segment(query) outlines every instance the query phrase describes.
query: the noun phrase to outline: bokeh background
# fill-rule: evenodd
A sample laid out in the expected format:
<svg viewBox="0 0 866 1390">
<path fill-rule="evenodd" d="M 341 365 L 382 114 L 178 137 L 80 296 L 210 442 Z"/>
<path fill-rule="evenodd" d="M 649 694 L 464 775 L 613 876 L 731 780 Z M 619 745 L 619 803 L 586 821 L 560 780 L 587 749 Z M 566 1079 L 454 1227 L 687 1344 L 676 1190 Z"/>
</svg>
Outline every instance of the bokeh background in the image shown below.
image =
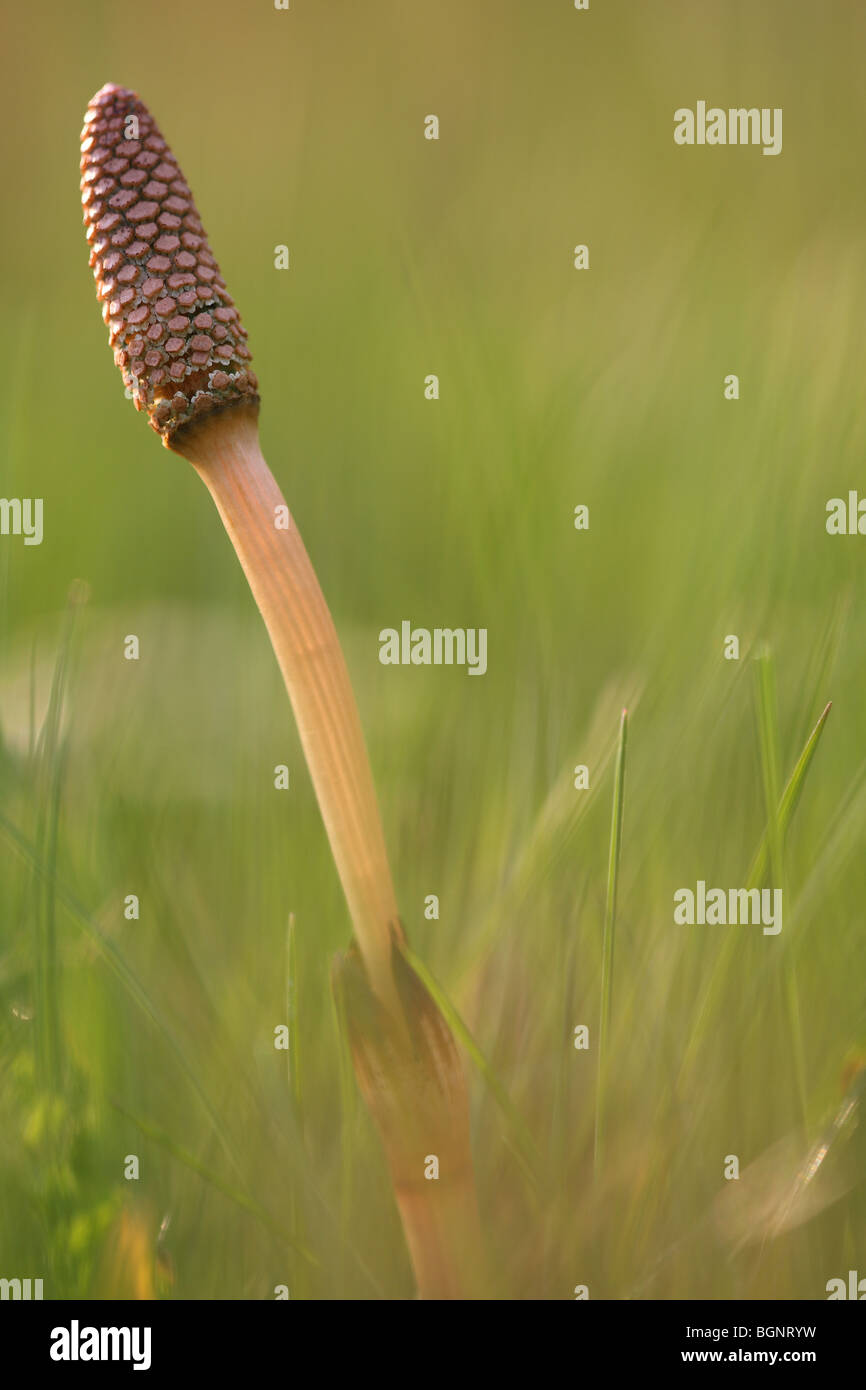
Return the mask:
<svg viewBox="0 0 866 1390">
<path fill-rule="evenodd" d="M 0 1276 L 43 1277 L 47 1296 L 222 1298 L 412 1298 L 413 1282 L 377 1136 L 356 1092 L 328 982 L 332 957 L 348 943 L 350 926 L 274 658 L 221 524 L 192 469 L 165 450 L 123 396 L 88 269 L 78 190 L 78 136 L 88 98 L 108 80 L 138 90 L 176 151 L 247 329 L 262 389 L 262 445 L 303 532 L 345 644 L 363 715 L 408 937 L 462 1016 L 521 1118 L 508 1118 L 470 1061 L 473 1135 L 493 1297 L 569 1299 L 580 1283 L 595 1297 L 823 1297 L 827 1280 L 864 1266 L 863 1144 L 854 1113 L 809 1194 L 815 1213 L 770 1239 L 764 1225 L 843 1093 L 866 1028 L 863 916 L 866 736 L 863 538 L 826 535 L 826 500 L 863 488 L 866 271 L 863 255 L 866 12 L 854 4 L 594 0 L 585 14 L 565 0 L 292 1 L 290 11 L 224 2 L 16 6 L 4 0 L 1 98 L 4 212 L 0 229 L 0 496 L 44 498 L 44 544 L 0 537 Z M 673 891 L 696 882 L 741 887 L 768 823 L 761 754 L 772 748 L 784 783 L 827 699 L 834 700 L 784 845 L 784 931 L 673 926 Z M 572 1047 L 576 1024 L 597 1036 L 615 739 L 621 706 L 630 708 L 605 1160 L 594 1179 L 595 1054 Z M 676 147 L 672 112 L 697 103 L 784 108 L 784 152 Z M 377 632 L 401 623 L 488 628 L 489 673 L 380 666 Z M 760 1164 L 760 1181 L 723 1182 L 727 1154 Z M 756 712 L 756 652 L 766 677 L 763 745 Z M 273 1049 L 274 1026 L 291 1022 L 291 1054 Z M 590 270 L 573 269 L 575 244 L 590 245 Z M 722 659 L 725 635 L 739 635 L 740 661 Z M 573 790 L 575 764 L 590 766 L 590 790 Z M 291 768 L 290 791 L 273 789 L 276 763 Z M 740 375 L 740 401 L 723 399 L 726 374 Z M 574 531 L 576 504 L 590 506 L 590 530 Z M 135 633 L 141 660 L 123 660 L 124 636 Z M 289 245 L 291 269 L 274 269 L 275 245 Z M 428 113 L 441 121 L 439 142 L 422 138 Z M 424 919 L 425 895 L 440 896 L 439 920 Z M 440 376 L 440 400 L 424 399 L 427 374 Z M 129 893 L 140 896 L 140 920 L 122 915 Z M 140 1180 L 123 1178 L 128 1154 L 140 1157 Z"/>
</svg>

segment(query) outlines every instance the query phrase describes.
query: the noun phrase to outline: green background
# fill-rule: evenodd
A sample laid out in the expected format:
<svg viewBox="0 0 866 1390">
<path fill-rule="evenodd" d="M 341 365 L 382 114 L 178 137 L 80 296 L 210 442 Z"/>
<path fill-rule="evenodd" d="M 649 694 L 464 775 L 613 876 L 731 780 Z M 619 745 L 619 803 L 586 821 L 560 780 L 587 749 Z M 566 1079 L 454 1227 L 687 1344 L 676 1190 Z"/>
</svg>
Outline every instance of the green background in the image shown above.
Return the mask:
<svg viewBox="0 0 866 1390">
<path fill-rule="evenodd" d="M 826 535 L 826 501 L 866 485 L 864 470 L 863 54 L 866 14 L 853 4 L 594 1 L 584 14 L 565 0 L 265 4 L 14 5 L 5 0 L 0 106 L 4 199 L 0 239 L 0 496 L 44 498 L 44 544 L 0 537 L 0 1275 L 44 1277 L 47 1296 L 129 1295 L 130 1269 L 173 1298 L 347 1297 L 411 1298 L 413 1285 L 378 1140 L 355 1089 L 330 1002 L 329 967 L 351 931 L 276 663 L 224 531 L 192 468 L 165 450 L 124 398 L 88 270 L 78 188 L 78 137 L 87 100 L 108 80 L 134 88 L 151 108 L 192 186 L 211 244 L 246 325 L 262 391 L 262 447 L 299 523 L 342 636 L 365 727 L 409 940 L 459 1009 L 542 1155 L 533 1186 L 490 1089 L 467 1061 L 482 1218 L 496 1274 L 490 1296 L 568 1299 L 579 1282 L 595 1297 L 823 1297 L 826 1281 L 864 1263 L 862 1182 L 794 1231 L 738 1254 L 730 1215 L 708 1220 L 729 1153 L 746 1165 L 788 1135 L 778 1191 L 842 1094 L 844 1057 L 866 1028 L 864 901 L 863 538 Z M 764 739 L 786 780 L 824 703 L 834 702 L 784 848 L 784 931 L 673 926 L 673 891 L 696 882 L 741 887 L 767 822 L 752 657 L 765 642 L 776 691 Z M 592 1179 L 596 1057 L 571 1046 L 577 1023 L 597 1033 L 614 745 L 621 706 L 630 710 L 604 1173 Z M 672 112 L 698 102 L 784 108 L 784 152 L 676 147 Z M 417 626 L 487 627 L 489 673 L 380 666 L 377 632 L 407 619 Z M 273 1029 L 287 1018 L 287 920 L 294 912 L 294 1104 Z M 88 586 L 69 640 L 64 612 L 75 580 Z M 760 1232 L 760 1200 L 745 1179 L 737 1201 Z M 833 1146 L 863 1179 L 857 1134 Z M 290 765 L 291 791 L 273 790 L 274 764 Z M 66 662 L 62 701 L 49 699 L 59 659 Z M 123 920 L 126 894 L 141 896 L 140 921 Z M 122 1178 L 128 1153 L 141 1157 L 140 1182 Z M 573 790 L 575 764 L 590 766 L 590 790 Z M 590 270 L 573 269 L 575 244 L 589 244 Z M 723 660 L 725 635 L 739 635 L 740 661 Z M 140 636 L 140 661 L 122 659 L 128 633 Z M 723 399 L 726 374 L 740 376 L 740 400 Z M 573 529 L 576 504 L 590 507 L 589 531 Z M 441 121 L 438 143 L 422 138 L 428 113 Z M 289 245 L 291 269 L 274 270 L 276 245 Z M 424 399 L 427 374 L 440 376 L 440 400 Z M 440 920 L 423 918 L 429 893 L 440 895 Z M 38 1061 L 55 1026 L 56 1060 Z"/>
</svg>

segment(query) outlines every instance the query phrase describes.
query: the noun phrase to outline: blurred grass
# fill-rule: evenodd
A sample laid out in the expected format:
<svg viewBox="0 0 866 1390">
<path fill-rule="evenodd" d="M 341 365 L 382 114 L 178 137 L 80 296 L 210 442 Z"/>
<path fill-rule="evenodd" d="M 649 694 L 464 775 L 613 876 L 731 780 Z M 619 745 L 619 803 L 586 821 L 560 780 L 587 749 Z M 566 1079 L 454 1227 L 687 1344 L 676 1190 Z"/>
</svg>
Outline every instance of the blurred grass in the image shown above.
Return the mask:
<svg viewBox="0 0 866 1390">
<path fill-rule="evenodd" d="M 47 1296 L 106 1289 L 103 1251 L 114 1230 L 156 1231 L 166 1214 L 175 1298 L 268 1297 L 285 1282 L 295 1297 L 410 1297 L 413 1287 L 381 1154 L 342 1061 L 327 980 L 331 956 L 346 945 L 348 921 L 275 663 L 219 523 L 191 470 L 164 450 L 124 400 L 94 297 L 79 216 L 76 141 L 87 98 L 108 79 L 139 89 L 185 166 L 226 279 L 243 312 L 263 389 L 263 446 L 304 533 L 345 643 L 363 714 L 409 941 L 464 1022 L 546 1164 L 538 1211 L 495 1090 L 473 1074 L 473 1122 L 483 1219 L 504 1293 L 520 1298 L 629 1295 L 662 1253 L 699 1226 L 731 1151 L 745 1164 L 794 1127 L 817 1122 L 838 1095 L 843 1056 L 866 1026 L 862 907 L 866 732 L 860 655 L 865 641 L 861 539 L 826 536 L 825 501 L 859 485 L 864 449 L 864 198 L 856 139 L 866 114 L 859 72 L 866 12 L 778 1 L 706 11 L 683 0 L 652 7 L 442 3 L 434 13 L 383 0 L 243 12 L 224 4 L 150 7 L 148 30 L 172 41 L 146 46 L 133 12 L 99 4 L 83 15 L 53 2 L 31 11 L 9 9 L 0 94 L 9 213 L 0 229 L 5 332 L 0 343 L 0 495 L 45 497 L 44 545 L 0 538 L 0 811 L 29 854 L 0 843 L 0 1274 L 45 1277 Z M 673 926 L 673 890 L 696 881 L 739 886 L 769 825 L 748 658 L 764 643 L 773 654 L 777 769 L 792 769 L 829 698 L 834 710 L 785 839 L 785 924 L 780 937 Z M 655 1297 L 822 1297 L 826 1280 L 847 1269 L 854 1209 L 849 1197 L 765 1250 L 759 1267 L 726 1255 L 706 1229 L 661 1266 Z M 577 1022 L 598 1029 L 614 748 L 620 708 L 629 707 L 628 850 L 619 877 L 604 1184 L 592 1187 L 595 1066 L 570 1044 Z M 784 107 L 784 153 L 675 148 L 672 109 L 699 99 Z M 489 674 L 380 667 L 377 632 L 402 621 L 489 629 Z M 92 592 L 73 637 L 76 678 L 57 724 L 49 702 L 70 582 L 80 576 Z M 53 1090 L 32 1066 L 47 1021 L 38 960 L 55 960 L 60 1071 Z M 272 1035 L 287 1013 L 286 921 L 292 912 L 292 1083 Z M 803 1075 L 792 1053 L 784 976 L 796 967 Z M 696 1039 L 700 1001 L 724 952 L 713 1026 Z M 268 1212 L 271 1230 L 203 1178 L 205 1171 Z M 141 1182 L 122 1180 L 125 1154 L 140 1154 Z M 273 790 L 273 766 L 290 764 L 292 791 Z M 273 246 L 288 243 L 293 269 L 273 271 Z M 428 111 L 442 120 L 438 145 L 421 139 Z M 572 270 L 575 243 L 590 244 L 591 270 Z M 740 662 L 721 659 L 725 634 L 740 635 Z M 276 1231 L 294 1232 L 318 1263 L 303 1260 Z M 141 661 L 121 659 L 128 632 L 141 636 Z M 590 766 L 590 790 L 573 791 L 574 763 Z M 722 399 L 726 373 L 740 375 L 741 400 Z M 576 503 L 590 506 L 590 531 L 573 531 Z M 427 373 L 440 374 L 441 400 L 423 400 Z M 140 895 L 141 920 L 123 919 L 126 894 Z M 440 896 L 439 920 L 423 917 L 427 894 Z M 51 896 L 34 899 L 34 868 Z"/>
<path fill-rule="evenodd" d="M 598 1070 L 596 1089 L 596 1114 L 594 1144 L 594 1163 L 596 1176 L 601 1175 L 604 1152 L 604 1136 L 609 1075 L 608 1051 L 613 992 L 617 896 L 622 846 L 622 838 L 628 717 L 627 709 L 623 709 L 620 720 L 613 788 L 610 841 L 602 949 L 601 996 L 597 1046 Z"/>
</svg>

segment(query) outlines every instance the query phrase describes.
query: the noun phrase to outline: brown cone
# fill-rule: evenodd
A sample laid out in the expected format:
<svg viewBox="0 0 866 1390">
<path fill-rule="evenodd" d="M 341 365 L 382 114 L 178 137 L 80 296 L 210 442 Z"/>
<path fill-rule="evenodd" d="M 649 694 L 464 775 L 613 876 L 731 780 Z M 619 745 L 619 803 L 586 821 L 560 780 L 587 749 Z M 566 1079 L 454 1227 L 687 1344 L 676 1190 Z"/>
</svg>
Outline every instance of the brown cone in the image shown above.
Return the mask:
<svg viewBox="0 0 866 1390">
<path fill-rule="evenodd" d="M 258 406 L 257 379 L 250 370 L 246 334 L 209 246 L 191 194 L 178 165 L 147 108 L 133 92 L 109 83 L 90 100 L 82 132 L 81 191 L 90 257 L 116 362 L 139 410 L 146 410 L 151 424 L 170 447 L 183 427 L 240 402 Z"/>
</svg>

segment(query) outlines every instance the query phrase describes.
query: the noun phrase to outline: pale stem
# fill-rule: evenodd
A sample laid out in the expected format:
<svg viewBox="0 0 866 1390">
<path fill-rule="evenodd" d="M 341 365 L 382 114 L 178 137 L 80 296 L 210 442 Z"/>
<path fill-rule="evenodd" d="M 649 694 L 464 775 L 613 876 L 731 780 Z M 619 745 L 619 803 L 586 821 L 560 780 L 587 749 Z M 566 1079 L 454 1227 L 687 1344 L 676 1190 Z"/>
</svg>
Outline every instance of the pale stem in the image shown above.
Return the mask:
<svg viewBox="0 0 866 1390">
<path fill-rule="evenodd" d="M 287 529 L 277 528 L 278 509 L 287 505 L 262 455 L 254 411 L 236 407 L 207 421 L 172 447 L 192 462 L 211 494 L 234 547 L 268 631 L 292 705 L 306 759 L 368 977 L 375 992 L 392 1013 L 400 1013 L 390 965 L 391 924 L 397 925 L 398 912 L 369 761 L 354 695 L 334 624 L 293 517 Z"/>
</svg>

